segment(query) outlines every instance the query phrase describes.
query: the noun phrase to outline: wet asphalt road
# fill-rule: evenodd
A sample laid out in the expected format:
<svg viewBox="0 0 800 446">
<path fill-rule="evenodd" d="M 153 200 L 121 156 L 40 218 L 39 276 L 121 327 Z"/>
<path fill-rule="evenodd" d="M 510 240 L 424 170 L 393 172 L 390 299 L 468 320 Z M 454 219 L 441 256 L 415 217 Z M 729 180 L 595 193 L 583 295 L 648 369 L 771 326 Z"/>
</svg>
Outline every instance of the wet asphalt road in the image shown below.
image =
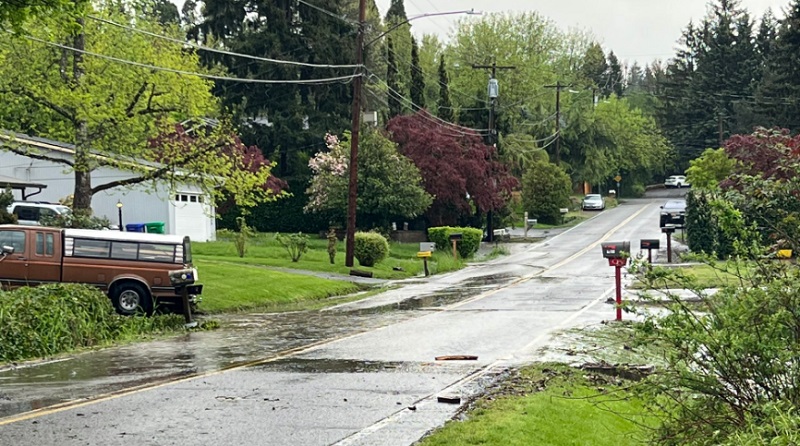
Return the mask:
<svg viewBox="0 0 800 446">
<path fill-rule="evenodd" d="M 604 301 L 613 291 L 613 269 L 601 258 L 599 244 L 604 241 L 630 240 L 635 248 L 641 238 L 663 238 L 658 227 L 658 204 L 682 191 L 655 191 L 652 199 L 631 200 L 555 237 L 525 247 L 515 254 L 439 277 L 418 281 L 368 299 L 315 313 L 238 315 L 226 321 L 226 330 L 188 334 L 181 338 L 88 353 L 63 361 L 0 372 L 0 430 L 0 445 L 166 445 L 170 444 L 337 445 L 409 445 L 456 414 L 460 405 L 437 402 L 437 396 L 458 397 L 464 402 L 511 367 L 534 361 L 552 331 L 612 319 L 615 310 Z M 477 361 L 434 361 L 436 355 L 478 355 Z"/>
</svg>

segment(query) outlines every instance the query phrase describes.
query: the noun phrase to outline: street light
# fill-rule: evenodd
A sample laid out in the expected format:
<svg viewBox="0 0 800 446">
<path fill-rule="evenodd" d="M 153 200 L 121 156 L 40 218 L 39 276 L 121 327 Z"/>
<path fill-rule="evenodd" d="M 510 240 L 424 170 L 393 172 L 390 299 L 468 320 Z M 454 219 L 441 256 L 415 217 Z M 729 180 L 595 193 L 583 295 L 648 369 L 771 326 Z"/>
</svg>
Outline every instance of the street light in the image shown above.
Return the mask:
<svg viewBox="0 0 800 446">
<path fill-rule="evenodd" d="M 363 73 L 354 78 L 353 86 L 354 90 L 353 95 L 350 160 L 350 168 L 348 194 L 347 226 L 346 235 L 346 252 L 345 265 L 351 268 L 354 264 L 354 241 L 356 220 L 358 152 L 360 124 L 360 101 Z M 473 9 L 469 10 L 431 13 L 418 15 L 396 24 L 365 44 L 364 39 L 364 27 L 366 20 L 366 0 L 359 0 L 359 11 L 358 30 L 356 46 L 356 64 L 363 70 L 363 62 L 364 48 L 372 44 L 392 31 L 405 24 L 417 19 L 436 16 L 463 14 L 474 15 L 481 15 L 482 13 Z"/>
<path fill-rule="evenodd" d="M 123 227 L 122 212 L 123 205 L 121 201 L 118 199 L 116 206 L 118 209 L 118 211 L 119 231 L 123 231 Z"/>
</svg>

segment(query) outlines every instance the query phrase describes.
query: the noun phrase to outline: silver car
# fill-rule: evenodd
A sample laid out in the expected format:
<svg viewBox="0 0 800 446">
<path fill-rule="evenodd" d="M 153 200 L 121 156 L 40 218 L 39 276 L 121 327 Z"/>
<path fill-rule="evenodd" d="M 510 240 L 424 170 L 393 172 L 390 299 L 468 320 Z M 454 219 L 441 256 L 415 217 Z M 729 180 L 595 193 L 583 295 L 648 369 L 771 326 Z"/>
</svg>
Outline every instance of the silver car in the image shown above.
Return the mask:
<svg viewBox="0 0 800 446">
<path fill-rule="evenodd" d="M 590 194 L 586 195 L 582 201 L 582 210 L 605 210 L 605 202 L 602 196 L 598 194 Z"/>
</svg>

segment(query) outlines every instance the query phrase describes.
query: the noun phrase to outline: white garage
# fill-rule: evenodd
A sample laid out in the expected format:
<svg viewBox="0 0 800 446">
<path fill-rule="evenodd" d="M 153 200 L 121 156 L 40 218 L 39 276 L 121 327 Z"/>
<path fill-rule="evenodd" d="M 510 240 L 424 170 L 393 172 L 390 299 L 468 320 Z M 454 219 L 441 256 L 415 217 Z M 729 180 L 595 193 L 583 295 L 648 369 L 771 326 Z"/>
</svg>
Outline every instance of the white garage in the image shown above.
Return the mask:
<svg viewBox="0 0 800 446">
<path fill-rule="evenodd" d="M 216 229 L 214 208 L 209 197 L 192 184 L 169 185 L 158 182 L 110 189 L 93 195 L 92 208 L 95 215 L 107 218 L 112 224 L 126 227 L 131 224 L 162 223 L 166 233 L 176 235 L 188 235 L 193 241 L 206 241 L 215 240 Z M 74 174 L 65 170 L 63 165 L 50 161 L 35 159 L 0 149 L 0 175 L 28 182 L 40 183 L 48 186 L 39 193 L 29 196 L 26 200 L 56 203 L 71 194 L 74 189 Z M 15 135 L 16 142 L 28 145 L 52 156 L 71 158 L 74 154 L 73 145 L 22 135 Z M 108 167 L 101 167 L 92 172 L 93 181 L 101 184 L 134 177 L 128 172 Z M 15 192 L 16 199 L 22 200 L 20 193 Z"/>
</svg>

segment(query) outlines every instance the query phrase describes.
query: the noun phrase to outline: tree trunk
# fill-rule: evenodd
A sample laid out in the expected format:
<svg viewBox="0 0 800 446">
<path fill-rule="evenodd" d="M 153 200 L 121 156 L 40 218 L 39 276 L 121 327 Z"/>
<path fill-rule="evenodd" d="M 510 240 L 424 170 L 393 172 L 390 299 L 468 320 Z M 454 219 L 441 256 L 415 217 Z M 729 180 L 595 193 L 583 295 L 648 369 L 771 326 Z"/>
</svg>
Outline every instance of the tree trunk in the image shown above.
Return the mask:
<svg viewBox="0 0 800 446">
<path fill-rule="evenodd" d="M 75 150 L 74 171 L 75 183 L 73 195 L 73 210 L 91 213 L 92 190 L 91 181 L 91 174 L 92 168 L 89 156 L 88 125 L 85 119 L 79 119 L 75 126 Z M 79 88 L 81 80 L 84 74 L 83 55 L 81 51 L 85 51 L 85 39 L 84 18 L 78 18 L 77 23 L 81 28 L 75 36 L 73 43 L 74 52 L 73 57 L 73 89 Z"/>
</svg>

